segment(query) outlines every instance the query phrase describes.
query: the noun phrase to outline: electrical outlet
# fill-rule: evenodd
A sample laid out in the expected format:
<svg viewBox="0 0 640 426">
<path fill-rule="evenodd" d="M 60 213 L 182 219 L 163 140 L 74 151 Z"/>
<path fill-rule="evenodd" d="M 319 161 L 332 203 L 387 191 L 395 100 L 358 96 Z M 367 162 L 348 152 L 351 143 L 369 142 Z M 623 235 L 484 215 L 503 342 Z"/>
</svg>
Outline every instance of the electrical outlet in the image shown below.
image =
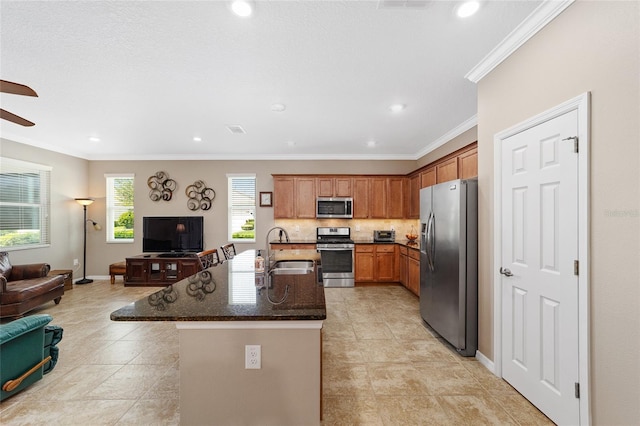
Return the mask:
<svg viewBox="0 0 640 426">
<path fill-rule="evenodd" d="M 245 369 L 261 369 L 261 345 L 245 345 Z"/>
<path fill-rule="evenodd" d="M 355 231 L 358 232 L 360 231 L 360 226 L 358 223 L 355 227 Z"/>
<path fill-rule="evenodd" d="M 77 259 L 73 259 L 73 266 L 78 266 L 79 264 L 79 260 Z"/>
<path fill-rule="evenodd" d="M 299 232 L 300 231 L 300 227 L 301 226 L 297 225 L 295 227 L 295 232 Z"/>
</svg>

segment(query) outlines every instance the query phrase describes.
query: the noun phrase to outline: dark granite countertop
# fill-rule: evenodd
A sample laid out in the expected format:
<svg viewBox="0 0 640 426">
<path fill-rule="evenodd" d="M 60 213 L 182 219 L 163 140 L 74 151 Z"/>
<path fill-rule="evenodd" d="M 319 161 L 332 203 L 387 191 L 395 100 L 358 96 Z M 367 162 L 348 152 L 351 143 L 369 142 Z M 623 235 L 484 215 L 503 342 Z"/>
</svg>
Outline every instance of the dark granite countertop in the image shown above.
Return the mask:
<svg viewBox="0 0 640 426">
<path fill-rule="evenodd" d="M 354 239 L 355 244 L 396 244 L 410 248 L 419 249 L 419 243 L 414 241 L 413 243 L 406 239 L 402 240 L 397 240 L 393 242 L 374 242 L 372 238 L 367 239 Z"/>
<path fill-rule="evenodd" d="M 111 320 L 118 321 L 260 321 L 283 320 L 326 320 L 326 309 L 323 286 L 317 282 L 317 274 L 271 275 L 271 288 L 258 288 L 267 281 L 264 274 L 256 274 L 254 268 L 255 250 L 248 250 L 241 253 L 231 260 L 200 272 L 119 309 L 111 313 Z M 286 292 L 286 299 L 281 303 L 277 303 L 284 298 Z"/>
</svg>

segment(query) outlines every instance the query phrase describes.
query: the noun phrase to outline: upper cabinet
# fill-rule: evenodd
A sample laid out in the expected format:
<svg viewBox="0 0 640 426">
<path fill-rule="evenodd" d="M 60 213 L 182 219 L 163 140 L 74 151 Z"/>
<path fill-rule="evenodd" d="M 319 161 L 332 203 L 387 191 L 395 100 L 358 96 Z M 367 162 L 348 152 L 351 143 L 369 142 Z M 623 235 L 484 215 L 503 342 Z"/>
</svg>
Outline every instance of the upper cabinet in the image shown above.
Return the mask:
<svg viewBox="0 0 640 426">
<path fill-rule="evenodd" d="M 458 156 L 458 162 L 459 174 L 461 179 L 466 179 L 478 176 L 478 164 L 477 147 L 467 151 L 466 151 Z"/>
<path fill-rule="evenodd" d="M 369 218 L 370 181 L 369 177 L 355 177 L 353 180 L 353 218 L 356 219 Z"/>
<path fill-rule="evenodd" d="M 273 198 L 274 206 L 274 218 L 286 219 L 303 218 L 315 218 L 316 188 L 315 177 L 306 177 L 284 176 L 274 176 L 274 194 Z"/>
<path fill-rule="evenodd" d="M 458 179 L 458 157 L 453 157 L 436 165 L 436 182 L 440 183 Z"/>
<path fill-rule="evenodd" d="M 295 179 L 295 200 L 296 218 L 316 218 L 316 195 L 315 186 L 316 182 L 314 177 L 300 177 Z"/>
<path fill-rule="evenodd" d="M 420 203 L 419 196 L 421 188 L 452 180 L 477 177 L 477 143 L 472 144 L 405 176 L 395 175 L 274 175 L 274 219 L 295 219 L 299 218 L 312 219 L 316 217 L 316 197 L 353 197 L 353 219 L 412 219 L 419 218 Z"/>
<path fill-rule="evenodd" d="M 420 173 L 421 181 L 421 188 L 434 185 L 437 183 L 436 180 L 436 168 L 435 166 L 431 166 Z"/>
<path fill-rule="evenodd" d="M 290 176 L 285 177 L 279 176 L 274 176 L 274 192 L 273 196 L 274 218 L 280 218 L 291 219 L 295 218 L 294 204 L 295 188 L 295 178 Z"/>
<path fill-rule="evenodd" d="M 336 177 L 322 176 L 316 178 L 316 189 L 317 197 L 353 197 L 352 184 L 353 179 L 350 177 Z"/>
<path fill-rule="evenodd" d="M 420 177 L 420 187 L 422 188 L 444 182 L 457 179 L 467 179 L 477 177 L 477 143 L 473 143 L 457 151 L 430 164 L 419 171 Z"/>
</svg>

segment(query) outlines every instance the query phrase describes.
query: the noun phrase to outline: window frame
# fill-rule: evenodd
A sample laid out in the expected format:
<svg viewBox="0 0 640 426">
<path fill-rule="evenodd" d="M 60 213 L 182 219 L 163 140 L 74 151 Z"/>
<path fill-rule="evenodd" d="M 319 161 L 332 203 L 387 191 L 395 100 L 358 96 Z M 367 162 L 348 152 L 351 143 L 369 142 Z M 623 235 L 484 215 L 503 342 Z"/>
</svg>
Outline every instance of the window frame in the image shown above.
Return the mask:
<svg viewBox="0 0 640 426">
<path fill-rule="evenodd" d="M 113 184 L 116 179 L 122 179 L 129 178 L 133 180 L 134 193 L 135 191 L 135 173 L 114 173 L 112 174 L 105 174 L 106 192 L 105 212 L 106 236 L 106 243 L 111 244 L 127 244 L 134 243 L 135 239 L 135 231 L 134 234 L 134 238 L 114 238 L 114 222 L 117 218 L 114 214 L 115 207 L 113 204 L 113 191 L 114 193 Z M 134 212 L 134 224 L 135 222 L 135 199 L 134 197 L 132 208 Z"/>
<path fill-rule="evenodd" d="M 227 174 L 228 204 L 227 215 L 228 219 L 227 234 L 228 241 L 234 243 L 256 243 L 256 233 L 257 223 L 256 219 L 257 207 L 257 199 L 256 195 L 257 185 L 256 173 L 234 173 L 232 174 Z M 248 238 L 233 238 L 233 234 L 234 216 L 233 212 L 234 208 L 233 191 L 232 192 L 233 179 L 249 179 L 247 178 L 253 179 L 253 204 L 242 205 L 243 208 L 247 208 L 250 210 L 249 214 L 253 217 L 254 223 L 254 236 L 252 239 Z"/>
<path fill-rule="evenodd" d="M 22 206 L 26 207 L 33 206 L 37 206 L 39 210 L 39 217 L 38 221 L 40 234 L 40 241 L 36 243 L 23 244 L 12 246 L 0 246 L 0 250 L 5 251 L 11 251 L 50 247 L 51 243 L 51 174 L 53 169 L 51 166 L 5 157 L 0 157 L 0 173 L 30 174 L 38 174 L 39 178 L 39 199 L 38 203 L 17 202 L 3 202 L 0 198 L 0 205 Z"/>
</svg>

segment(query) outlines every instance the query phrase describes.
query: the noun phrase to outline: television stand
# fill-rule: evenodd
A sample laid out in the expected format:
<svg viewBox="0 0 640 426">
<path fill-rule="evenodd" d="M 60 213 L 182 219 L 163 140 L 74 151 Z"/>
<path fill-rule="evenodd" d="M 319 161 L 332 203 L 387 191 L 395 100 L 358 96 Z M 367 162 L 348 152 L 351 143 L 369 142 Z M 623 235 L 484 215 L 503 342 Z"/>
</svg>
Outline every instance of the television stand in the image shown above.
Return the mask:
<svg viewBox="0 0 640 426">
<path fill-rule="evenodd" d="M 126 272 L 124 278 L 124 286 L 168 286 L 197 273 L 200 269 L 200 263 L 196 255 L 189 253 L 162 253 L 160 254 L 143 254 L 126 258 Z"/>
<path fill-rule="evenodd" d="M 168 252 L 166 253 L 162 253 L 157 255 L 158 258 L 175 258 L 192 257 L 195 255 L 191 253 L 188 253 Z"/>
</svg>

